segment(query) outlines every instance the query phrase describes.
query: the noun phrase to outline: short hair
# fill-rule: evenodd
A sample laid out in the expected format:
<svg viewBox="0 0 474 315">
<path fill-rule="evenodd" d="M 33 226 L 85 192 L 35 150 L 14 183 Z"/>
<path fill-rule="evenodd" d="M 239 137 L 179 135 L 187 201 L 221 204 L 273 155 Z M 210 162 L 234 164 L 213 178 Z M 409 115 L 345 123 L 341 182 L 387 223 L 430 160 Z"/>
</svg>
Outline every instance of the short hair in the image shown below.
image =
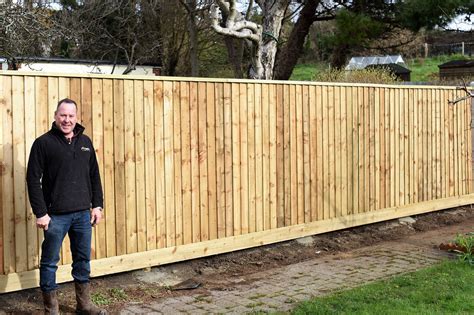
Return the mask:
<svg viewBox="0 0 474 315">
<path fill-rule="evenodd" d="M 73 100 L 69 98 L 65 98 L 63 99 L 62 99 L 58 102 L 56 110 L 57 111 L 60 106 L 64 103 L 68 103 L 76 105 L 75 106 L 77 111 L 77 103 Z"/>
</svg>

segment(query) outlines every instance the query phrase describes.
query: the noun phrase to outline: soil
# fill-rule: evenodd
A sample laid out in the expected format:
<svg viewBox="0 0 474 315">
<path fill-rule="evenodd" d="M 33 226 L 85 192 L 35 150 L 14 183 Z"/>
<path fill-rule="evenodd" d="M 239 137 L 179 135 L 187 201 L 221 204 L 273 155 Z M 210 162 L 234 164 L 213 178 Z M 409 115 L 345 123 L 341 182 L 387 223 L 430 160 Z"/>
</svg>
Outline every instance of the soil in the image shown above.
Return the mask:
<svg viewBox="0 0 474 315">
<path fill-rule="evenodd" d="M 210 289 L 229 290 L 236 286 L 259 279 L 259 271 L 275 268 L 317 258 L 323 258 L 329 255 L 337 255 L 355 249 L 373 245 L 386 241 L 399 241 L 421 232 L 434 231 L 438 228 L 451 227 L 454 236 L 460 224 L 474 222 L 474 210 L 469 206 L 465 206 L 411 217 L 416 221 L 392 220 L 313 236 L 298 240 L 290 241 L 198 259 L 151 268 L 144 270 L 113 275 L 92 279 L 91 284 L 94 293 L 93 297 L 96 302 L 102 303 L 104 308 L 113 313 L 117 312 L 129 303 L 143 303 L 161 298 L 181 295 L 205 293 Z M 41 313 L 42 307 L 41 293 L 39 289 L 30 289 L 0 295 L 0 314 Z M 73 313 L 75 305 L 74 288 L 72 282 L 60 285 L 59 298 L 62 313 Z"/>
</svg>

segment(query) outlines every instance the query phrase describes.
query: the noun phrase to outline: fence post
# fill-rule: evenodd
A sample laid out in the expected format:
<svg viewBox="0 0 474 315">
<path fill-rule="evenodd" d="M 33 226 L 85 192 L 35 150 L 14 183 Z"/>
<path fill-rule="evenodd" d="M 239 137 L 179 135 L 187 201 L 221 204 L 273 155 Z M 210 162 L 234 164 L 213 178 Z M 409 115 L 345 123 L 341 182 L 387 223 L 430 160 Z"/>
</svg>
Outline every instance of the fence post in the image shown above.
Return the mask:
<svg viewBox="0 0 474 315">
<path fill-rule="evenodd" d="M 466 43 L 462 42 L 462 49 L 461 49 L 463 57 L 465 54 L 465 44 Z"/>
<path fill-rule="evenodd" d="M 428 43 L 424 43 L 424 55 L 426 59 L 428 56 Z"/>
</svg>

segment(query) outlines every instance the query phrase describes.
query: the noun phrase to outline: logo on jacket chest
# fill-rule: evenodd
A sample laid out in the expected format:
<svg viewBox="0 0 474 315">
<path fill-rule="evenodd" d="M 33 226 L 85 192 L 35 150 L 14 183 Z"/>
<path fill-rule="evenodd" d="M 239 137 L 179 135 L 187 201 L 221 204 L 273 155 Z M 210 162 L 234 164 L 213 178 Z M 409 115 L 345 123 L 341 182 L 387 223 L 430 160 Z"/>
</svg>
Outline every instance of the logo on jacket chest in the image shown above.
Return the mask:
<svg viewBox="0 0 474 315">
<path fill-rule="evenodd" d="M 81 151 L 88 152 L 90 152 L 90 148 L 86 147 L 81 147 Z"/>
</svg>

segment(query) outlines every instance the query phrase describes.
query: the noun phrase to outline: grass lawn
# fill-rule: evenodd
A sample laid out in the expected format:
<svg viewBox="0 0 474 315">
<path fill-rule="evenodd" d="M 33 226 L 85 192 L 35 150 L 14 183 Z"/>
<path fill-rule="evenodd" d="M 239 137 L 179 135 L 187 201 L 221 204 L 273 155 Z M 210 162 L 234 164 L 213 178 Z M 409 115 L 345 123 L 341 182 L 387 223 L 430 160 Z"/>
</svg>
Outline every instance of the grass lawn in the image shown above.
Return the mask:
<svg viewBox="0 0 474 315">
<path fill-rule="evenodd" d="M 290 78 L 290 80 L 295 81 L 312 81 L 312 79 L 317 72 L 327 68 L 328 66 L 327 64 L 319 63 L 309 63 L 307 64 L 300 64 L 296 65 Z"/>
<path fill-rule="evenodd" d="M 438 66 L 446 62 L 453 60 L 462 60 L 469 59 L 468 56 L 464 56 L 457 54 L 459 55 L 444 55 L 431 58 L 419 58 L 406 61 L 408 67 L 411 71 L 411 81 L 418 82 L 423 82 L 430 81 L 433 77 L 437 77 L 439 70 Z"/>
<path fill-rule="evenodd" d="M 446 55 L 429 58 L 420 58 L 405 60 L 407 66 L 411 71 L 411 81 L 416 82 L 422 82 L 433 81 L 433 78 L 437 78 L 439 71 L 438 65 L 439 65 L 452 60 L 458 60 L 469 59 L 469 56 L 464 56 L 457 54 L 459 55 Z M 318 63 L 309 63 L 305 64 L 298 64 L 293 71 L 290 80 L 303 81 L 311 81 L 317 72 L 328 68 L 328 64 Z"/>
<path fill-rule="evenodd" d="M 291 314 L 474 314 L 474 266 L 456 261 L 447 261 L 433 267 L 404 275 L 362 286 L 357 288 L 339 292 L 332 295 L 301 303 Z"/>
</svg>

